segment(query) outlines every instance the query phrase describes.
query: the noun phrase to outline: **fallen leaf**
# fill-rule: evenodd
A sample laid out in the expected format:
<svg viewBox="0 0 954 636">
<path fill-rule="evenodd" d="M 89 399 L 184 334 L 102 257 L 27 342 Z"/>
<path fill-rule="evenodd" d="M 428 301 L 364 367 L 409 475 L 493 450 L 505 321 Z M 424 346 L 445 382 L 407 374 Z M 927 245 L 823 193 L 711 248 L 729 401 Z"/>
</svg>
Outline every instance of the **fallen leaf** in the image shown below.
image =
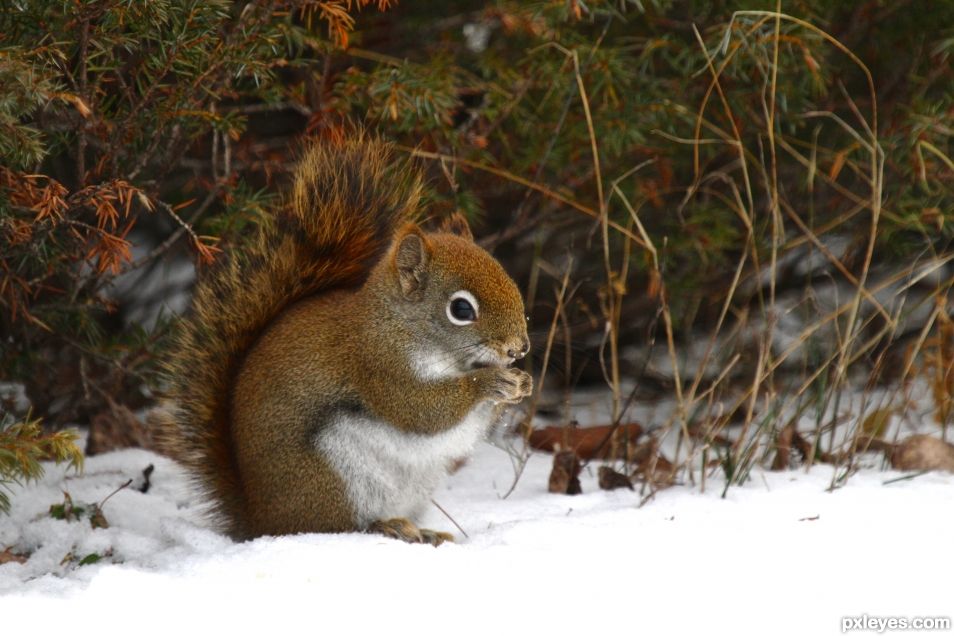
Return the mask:
<svg viewBox="0 0 954 636">
<path fill-rule="evenodd" d="M 779 433 L 776 445 L 777 451 L 770 470 L 779 471 L 788 469 L 790 464 L 792 444 L 795 431 L 794 423 L 788 423 Z"/>
<path fill-rule="evenodd" d="M 64 499 L 63 503 L 59 504 L 52 504 L 49 509 L 49 514 L 52 518 L 67 521 L 75 521 L 81 518 L 86 511 L 85 506 L 74 504 L 72 499 L 68 492 L 63 491 Z"/>
<path fill-rule="evenodd" d="M 104 529 L 109 528 L 109 524 L 99 504 L 93 504 L 89 517 L 90 523 L 92 528 L 102 528 Z"/>
<path fill-rule="evenodd" d="M 629 478 L 625 475 L 614 470 L 608 466 L 600 466 L 598 472 L 598 483 L 600 488 L 604 490 L 614 490 L 620 488 L 627 488 L 633 491 L 633 486 Z"/>
<path fill-rule="evenodd" d="M 7 563 L 24 563 L 29 559 L 25 556 L 13 553 L 11 548 L 7 548 L 0 552 L 0 565 Z"/>
<path fill-rule="evenodd" d="M 78 566 L 82 566 L 87 565 L 94 564 L 101 560 L 103 556 L 96 553 L 90 553 L 78 562 Z"/>
<path fill-rule="evenodd" d="M 659 451 L 659 443 L 655 438 L 651 438 L 639 445 L 634 451 L 632 460 L 637 466 L 632 477 L 638 477 L 655 486 L 670 486 L 674 481 L 675 466 Z"/>
<path fill-rule="evenodd" d="M 913 435 L 897 444 L 890 456 L 892 467 L 899 470 L 913 470 L 917 471 L 936 470 L 942 470 L 954 473 L 954 445 L 937 438 L 926 435 Z"/>
<path fill-rule="evenodd" d="M 578 477 L 582 469 L 579 456 L 572 451 L 560 451 L 554 455 L 553 467 L 550 474 L 548 490 L 552 493 L 574 495 L 582 493 L 581 485 Z"/>
<path fill-rule="evenodd" d="M 613 425 L 606 425 L 582 428 L 566 426 L 555 426 L 532 430 L 529 439 L 529 444 L 533 449 L 549 452 L 556 452 L 562 450 L 573 450 L 582 459 L 587 460 L 595 458 L 602 459 L 625 459 L 626 446 L 634 445 L 642 433 L 642 427 L 635 422 L 616 427 L 610 440 L 603 444 L 613 429 Z"/>
</svg>

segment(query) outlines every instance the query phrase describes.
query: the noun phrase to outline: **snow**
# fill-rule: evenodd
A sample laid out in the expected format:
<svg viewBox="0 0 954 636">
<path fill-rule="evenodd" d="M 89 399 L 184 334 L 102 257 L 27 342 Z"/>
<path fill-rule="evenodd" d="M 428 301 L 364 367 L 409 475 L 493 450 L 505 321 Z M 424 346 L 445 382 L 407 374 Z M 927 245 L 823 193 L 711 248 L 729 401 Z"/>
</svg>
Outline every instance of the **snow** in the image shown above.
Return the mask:
<svg viewBox="0 0 954 636">
<path fill-rule="evenodd" d="M 755 471 L 746 486 L 730 488 L 723 500 L 719 475 L 709 477 L 705 492 L 692 485 L 676 485 L 641 504 L 640 492 L 598 490 L 594 466 L 582 475 L 584 494 L 573 497 L 546 493 L 551 456 L 533 455 L 510 497 L 503 499 L 515 476 L 510 454 L 484 443 L 472 459 L 439 490 L 434 499 L 467 531 L 467 539 L 435 507 L 421 525 L 455 533 L 461 542 L 436 548 L 358 534 L 289 536 L 237 544 L 204 527 L 180 469 L 173 462 L 145 451 L 127 450 L 89 458 L 82 477 L 51 466 L 42 481 L 14 489 L 10 516 L 0 516 L 0 547 L 33 554 L 26 563 L 0 564 L 0 615 L 5 633 L 169 634 L 187 629 L 189 634 L 316 633 L 517 634 L 840 634 L 842 616 L 952 616 L 949 574 L 954 563 L 949 530 L 954 520 L 954 475 L 934 473 L 898 480 L 903 474 L 865 469 L 831 493 L 832 467 L 776 473 Z M 47 510 L 68 491 L 75 503 L 100 502 L 129 478 L 134 484 L 111 497 L 102 507 L 110 528 L 92 529 L 87 520 L 69 522 L 51 518 Z M 65 555 L 102 554 L 111 549 L 111 556 L 86 567 L 60 563 Z M 149 492 L 139 492 L 144 467 L 154 464 Z"/>
</svg>

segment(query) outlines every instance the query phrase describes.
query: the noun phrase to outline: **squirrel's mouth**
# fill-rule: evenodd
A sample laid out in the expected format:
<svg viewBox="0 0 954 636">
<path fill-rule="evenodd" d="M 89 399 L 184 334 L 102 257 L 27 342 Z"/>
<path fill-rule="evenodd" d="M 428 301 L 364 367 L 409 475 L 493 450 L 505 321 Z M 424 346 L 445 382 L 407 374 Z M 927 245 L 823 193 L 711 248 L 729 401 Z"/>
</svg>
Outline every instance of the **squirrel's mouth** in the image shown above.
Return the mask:
<svg viewBox="0 0 954 636">
<path fill-rule="evenodd" d="M 470 369 L 473 370 L 492 367 L 501 368 L 509 367 L 515 360 L 509 357 L 505 359 L 501 358 L 490 359 L 483 357 L 470 361 Z"/>
<path fill-rule="evenodd" d="M 486 368 L 502 368 L 509 367 L 515 361 L 512 357 L 505 355 L 494 346 L 483 343 L 475 348 L 464 365 L 471 370 Z"/>
</svg>

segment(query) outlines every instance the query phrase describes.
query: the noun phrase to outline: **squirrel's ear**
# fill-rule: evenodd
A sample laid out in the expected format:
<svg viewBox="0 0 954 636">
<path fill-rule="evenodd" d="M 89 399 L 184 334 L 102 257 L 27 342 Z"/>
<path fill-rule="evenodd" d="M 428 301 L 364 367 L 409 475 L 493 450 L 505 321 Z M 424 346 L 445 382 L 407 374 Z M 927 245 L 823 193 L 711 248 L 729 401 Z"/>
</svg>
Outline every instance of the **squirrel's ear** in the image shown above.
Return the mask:
<svg viewBox="0 0 954 636">
<path fill-rule="evenodd" d="M 417 296 L 426 284 L 426 271 L 430 258 L 430 247 L 422 231 L 416 225 L 410 224 L 398 232 L 397 245 L 394 255 L 394 263 L 402 293 L 409 298 L 413 298 Z"/>
<path fill-rule="evenodd" d="M 474 238 L 466 218 L 460 212 L 455 212 L 448 218 L 444 220 L 441 227 L 442 231 L 453 234 L 470 241 Z"/>
</svg>

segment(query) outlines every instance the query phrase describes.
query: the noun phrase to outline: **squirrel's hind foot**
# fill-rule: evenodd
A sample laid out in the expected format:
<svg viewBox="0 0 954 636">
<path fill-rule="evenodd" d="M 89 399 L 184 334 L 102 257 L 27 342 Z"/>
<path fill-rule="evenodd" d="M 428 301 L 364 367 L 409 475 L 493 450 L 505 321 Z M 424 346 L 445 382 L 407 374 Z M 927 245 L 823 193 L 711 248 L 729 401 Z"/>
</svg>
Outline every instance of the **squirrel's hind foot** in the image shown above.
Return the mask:
<svg viewBox="0 0 954 636">
<path fill-rule="evenodd" d="M 413 523 L 405 518 L 398 517 L 385 520 L 379 520 L 372 523 L 368 528 L 368 532 L 377 534 L 411 543 L 422 543 L 437 546 L 445 542 L 454 542 L 454 537 L 449 533 L 425 529 L 420 529 Z"/>
<path fill-rule="evenodd" d="M 435 547 L 445 542 L 453 543 L 455 541 L 454 536 L 450 533 L 427 529 L 419 529 L 423 542 L 435 546 Z"/>
</svg>

